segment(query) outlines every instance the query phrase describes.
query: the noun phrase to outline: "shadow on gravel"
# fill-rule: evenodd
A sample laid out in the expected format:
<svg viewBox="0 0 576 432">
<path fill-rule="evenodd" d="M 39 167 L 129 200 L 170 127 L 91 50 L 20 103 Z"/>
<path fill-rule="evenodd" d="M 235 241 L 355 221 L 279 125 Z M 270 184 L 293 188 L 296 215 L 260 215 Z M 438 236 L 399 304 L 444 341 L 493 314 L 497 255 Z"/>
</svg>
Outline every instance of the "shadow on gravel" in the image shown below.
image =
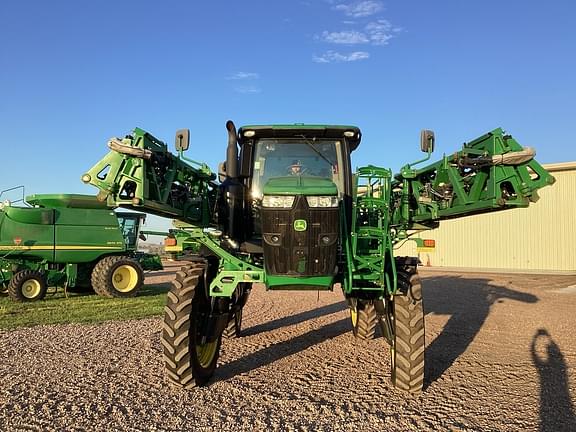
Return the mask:
<svg viewBox="0 0 576 432">
<path fill-rule="evenodd" d="M 554 341 L 546 329 L 539 329 L 532 339 L 531 352 L 534 365 L 539 373 L 540 385 L 540 425 L 539 430 L 544 432 L 567 431 L 576 431 L 576 415 L 571 400 L 567 368 L 564 358 L 559 347 Z"/>
<path fill-rule="evenodd" d="M 324 341 L 337 337 L 350 331 L 349 319 L 342 319 L 334 322 L 291 339 L 277 343 L 233 361 L 218 367 L 214 376 L 214 382 L 223 381 L 230 379 L 237 375 L 249 372 L 272 363 L 281 359 L 305 350 Z"/>
<path fill-rule="evenodd" d="M 295 315 L 288 316 L 247 328 L 242 332 L 242 336 L 249 336 L 264 332 L 271 331 L 287 326 L 294 325 L 314 318 L 332 314 L 345 310 L 347 307 L 344 301 L 335 303 L 317 308 L 315 309 L 299 313 Z"/>
<path fill-rule="evenodd" d="M 425 388 L 441 377 L 444 373 L 467 348 L 481 329 L 489 314 L 492 305 L 506 300 L 511 300 L 529 303 L 536 303 L 539 299 L 533 295 L 512 290 L 501 286 L 491 285 L 489 279 L 480 279 L 462 278 L 458 276 L 436 276 L 423 278 L 425 313 L 432 313 L 451 316 L 439 336 L 430 344 L 426 350 Z"/>
</svg>

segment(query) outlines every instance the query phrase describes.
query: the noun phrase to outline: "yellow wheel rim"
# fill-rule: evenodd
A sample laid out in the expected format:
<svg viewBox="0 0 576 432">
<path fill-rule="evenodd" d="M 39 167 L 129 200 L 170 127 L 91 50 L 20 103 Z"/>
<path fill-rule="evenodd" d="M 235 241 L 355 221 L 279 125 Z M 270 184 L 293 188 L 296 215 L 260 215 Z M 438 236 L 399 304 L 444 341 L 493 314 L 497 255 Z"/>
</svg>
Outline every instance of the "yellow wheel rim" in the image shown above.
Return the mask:
<svg viewBox="0 0 576 432">
<path fill-rule="evenodd" d="M 24 282 L 22 286 L 22 294 L 25 298 L 30 299 L 32 299 L 36 297 L 40 294 L 42 288 L 40 282 L 34 279 L 29 279 Z"/>
<path fill-rule="evenodd" d="M 217 341 L 212 342 L 201 345 L 197 345 L 196 350 L 198 361 L 201 367 L 208 368 L 213 360 L 216 353 L 217 347 Z"/>
<path fill-rule="evenodd" d="M 350 316 L 353 328 L 355 328 L 357 324 L 358 316 L 357 309 L 355 308 L 350 308 Z"/>
<path fill-rule="evenodd" d="M 133 266 L 129 265 L 121 265 L 113 272 L 112 279 L 112 283 L 114 288 L 118 291 L 122 293 L 126 293 L 131 291 L 137 286 L 138 280 L 138 274 L 136 270 Z"/>
</svg>

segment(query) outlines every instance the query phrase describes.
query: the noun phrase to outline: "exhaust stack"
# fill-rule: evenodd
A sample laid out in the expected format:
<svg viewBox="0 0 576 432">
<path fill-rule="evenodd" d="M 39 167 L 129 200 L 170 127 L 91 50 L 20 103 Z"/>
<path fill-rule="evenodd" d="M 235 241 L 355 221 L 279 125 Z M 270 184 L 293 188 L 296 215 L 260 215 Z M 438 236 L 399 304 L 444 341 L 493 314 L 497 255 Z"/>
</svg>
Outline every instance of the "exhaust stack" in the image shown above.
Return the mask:
<svg viewBox="0 0 576 432">
<path fill-rule="evenodd" d="M 220 223 L 225 234 L 224 238 L 227 242 L 230 248 L 236 250 L 244 239 L 245 231 L 243 227 L 245 191 L 244 185 L 239 180 L 239 155 L 237 142 L 238 138 L 236 128 L 232 120 L 226 121 L 226 128 L 228 132 L 228 142 L 226 156 L 226 177 L 224 181 L 221 185 L 221 218 Z"/>
<path fill-rule="evenodd" d="M 226 123 L 226 128 L 228 132 L 228 140 L 226 160 L 226 174 L 228 178 L 234 179 L 238 177 L 238 158 L 237 135 L 236 128 L 234 124 L 230 119 Z"/>
</svg>

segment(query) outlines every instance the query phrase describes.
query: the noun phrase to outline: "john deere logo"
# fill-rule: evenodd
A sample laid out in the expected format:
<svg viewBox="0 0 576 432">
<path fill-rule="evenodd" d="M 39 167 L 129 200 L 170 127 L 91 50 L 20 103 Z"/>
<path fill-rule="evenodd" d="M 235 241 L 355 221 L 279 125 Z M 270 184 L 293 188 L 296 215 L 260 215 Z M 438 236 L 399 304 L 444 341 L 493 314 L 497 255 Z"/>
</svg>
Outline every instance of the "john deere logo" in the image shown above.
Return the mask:
<svg viewBox="0 0 576 432">
<path fill-rule="evenodd" d="M 306 231 L 307 228 L 307 224 L 306 220 L 300 219 L 298 219 L 294 221 L 294 227 L 295 231 L 300 231 L 298 232 Z"/>
</svg>

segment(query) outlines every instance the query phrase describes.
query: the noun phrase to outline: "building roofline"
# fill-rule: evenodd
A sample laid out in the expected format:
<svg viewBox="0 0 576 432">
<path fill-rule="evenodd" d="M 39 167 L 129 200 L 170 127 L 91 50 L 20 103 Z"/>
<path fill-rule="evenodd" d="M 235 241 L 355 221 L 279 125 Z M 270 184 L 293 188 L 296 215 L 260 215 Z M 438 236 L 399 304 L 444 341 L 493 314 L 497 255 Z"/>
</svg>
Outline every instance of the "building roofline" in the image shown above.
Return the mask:
<svg viewBox="0 0 576 432">
<path fill-rule="evenodd" d="M 552 163 L 546 164 L 542 164 L 542 165 L 547 171 L 552 172 L 565 171 L 569 171 L 576 170 L 576 160 L 571 162 Z"/>
</svg>

